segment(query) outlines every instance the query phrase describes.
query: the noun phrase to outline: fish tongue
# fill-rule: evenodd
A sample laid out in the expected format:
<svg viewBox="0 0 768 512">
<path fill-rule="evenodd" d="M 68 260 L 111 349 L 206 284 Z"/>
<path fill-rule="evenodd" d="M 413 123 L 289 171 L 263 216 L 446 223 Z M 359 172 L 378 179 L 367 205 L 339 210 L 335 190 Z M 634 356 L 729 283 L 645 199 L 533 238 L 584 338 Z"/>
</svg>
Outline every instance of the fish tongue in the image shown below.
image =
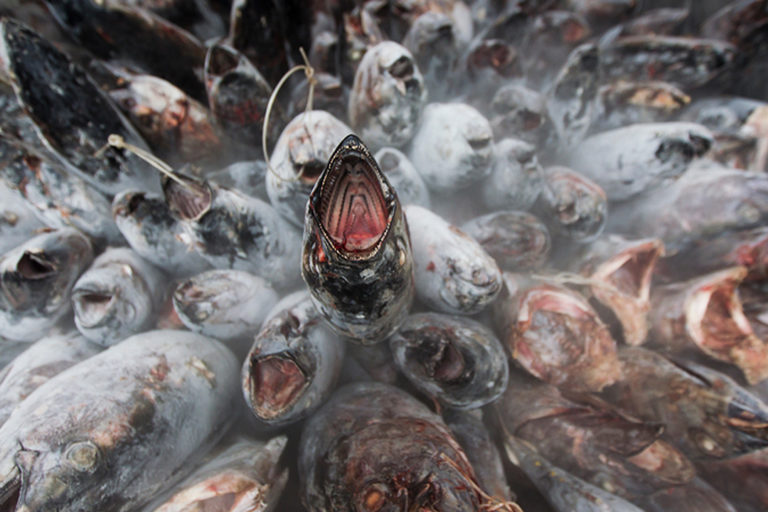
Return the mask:
<svg viewBox="0 0 768 512">
<path fill-rule="evenodd" d="M 351 198 L 351 203 L 349 215 L 347 222 L 344 226 L 344 234 L 343 241 L 345 250 L 349 251 L 364 250 L 370 248 L 378 239 L 382 233 L 380 219 L 376 219 L 375 216 L 368 206 L 365 196 L 361 194 L 354 194 Z"/>
</svg>

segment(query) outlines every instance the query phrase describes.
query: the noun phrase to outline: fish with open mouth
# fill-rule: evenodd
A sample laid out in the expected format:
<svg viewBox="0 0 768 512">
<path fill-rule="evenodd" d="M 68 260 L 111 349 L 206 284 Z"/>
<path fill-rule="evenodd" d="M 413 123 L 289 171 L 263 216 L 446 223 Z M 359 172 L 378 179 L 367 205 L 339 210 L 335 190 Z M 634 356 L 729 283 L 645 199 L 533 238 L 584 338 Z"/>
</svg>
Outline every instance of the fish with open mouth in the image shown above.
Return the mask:
<svg viewBox="0 0 768 512">
<path fill-rule="evenodd" d="M 233 354 L 217 341 L 190 332 L 170 331 L 148 331 L 132 337 L 64 371 L 38 388 L 24 400 L 0 429 L 0 509 L 32 512 L 106 510 L 124 512 L 137 509 L 155 493 L 184 474 L 186 465 L 198 458 L 220 438 L 233 420 L 238 396 L 237 361 Z"/>
<path fill-rule="evenodd" d="M 517 139 L 508 138 L 497 142 L 494 146 L 494 155 L 491 173 L 482 183 L 481 187 L 483 200 L 487 208 L 493 210 L 529 210 L 536 201 L 543 188 L 543 170 L 537 159 L 535 146 Z"/>
<path fill-rule="evenodd" d="M 310 194 L 306 209 L 301 271 L 317 308 L 337 332 L 366 345 L 381 341 L 397 329 L 409 312 L 414 292 L 413 257 L 406 219 L 395 192 L 362 141 L 356 135 L 348 135 L 337 147 Z"/>
<path fill-rule="evenodd" d="M 339 376 L 345 351 L 345 342 L 328 327 L 306 291 L 299 291 L 288 296 L 276 305 L 256 336 L 243 364 L 241 376 L 243 396 L 250 409 L 259 420 L 270 425 L 286 425 L 307 417 L 326 401 L 334 389 Z"/>
<path fill-rule="evenodd" d="M 70 295 L 75 282 L 90 264 L 93 258 L 93 251 L 89 239 L 73 228 L 64 228 L 39 235 L 0 256 L 0 331 L 4 337 L 24 341 L 34 341 L 43 336 L 71 308 Z"/>
<path fill-rule="evenodd" d="M 391 147 L 386 147 L 381 149 L 373 156 L 397 193 L 401 205 L 417 204 L 426 208 L 430 207 L 430 197 L 426 184 L 408 157 L 399 150 Z"/>
</svg>

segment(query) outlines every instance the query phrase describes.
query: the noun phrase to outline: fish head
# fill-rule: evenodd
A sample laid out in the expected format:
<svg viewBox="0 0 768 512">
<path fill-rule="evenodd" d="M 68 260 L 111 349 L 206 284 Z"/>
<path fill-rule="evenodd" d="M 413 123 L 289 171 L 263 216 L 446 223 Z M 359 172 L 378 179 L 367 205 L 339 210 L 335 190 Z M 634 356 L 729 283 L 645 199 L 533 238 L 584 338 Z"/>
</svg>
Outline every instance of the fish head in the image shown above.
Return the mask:
<svg viewBox="0 0 768 512">
<path fill-rule="evenodd" d="M 173 216 L 183 221 L 195 222 L 199 220 L 210 211 L 214 198 L 213 189 L 207 181 L 202 181 L 180 173 L 174 173 L 175 178 L 164 177 L 162 187 L 166 202 Z"/>
</svg>

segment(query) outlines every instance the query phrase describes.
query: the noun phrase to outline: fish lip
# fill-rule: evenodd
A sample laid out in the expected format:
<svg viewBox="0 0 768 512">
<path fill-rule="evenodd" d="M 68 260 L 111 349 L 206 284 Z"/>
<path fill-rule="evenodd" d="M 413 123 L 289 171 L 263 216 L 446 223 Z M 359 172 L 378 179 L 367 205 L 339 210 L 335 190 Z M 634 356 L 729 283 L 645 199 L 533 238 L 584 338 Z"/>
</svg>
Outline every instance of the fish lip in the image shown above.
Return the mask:
<svg viewBox="0 0 768 512">
<path fill-rule="evenodd" d="M 4 510 L 15 501 L 17 507 L 22 489 L 22 475 L 20 470 L 16 464 L 12 462 L 11 469 L 0 478 L 0 507 Z M 6 510 L 15 510 L 15 507 L 9 508 Z"/>
<path fill-rule="evenodd" d="M 84 328 L 95 328 L 105 325 L 114 310 L 119 299 L 119 293 L 106 290 L 81 288 L 72 291 L 71 298 L 77 319 L 77 323 Z M 89 307 L 86 299 L 91 296 L 98 297 L 109 297 L 101 312 L 84 314 L 79 314 Z"/>
<path fill-rule="evenodd" d="M 23 252 L 16 264 L 15 272 L 25 279 L 34 280 L 42 280 L 54 275 L 58 272 L 57 266 L 42 249 L 28 249 Z"/>
<path fill-rule="evenodd" d="M 368 149 L 355 134 L 348 134 L 341 142 L 333 152 L 324 170 L 316 182 L 310 193 L 307 205 L 307 214 L 311 216 L 322 240 L 323 251 L 330 253 L 342 260 L 351 261 L 365 261 L 375 258 L 381 250 L 391 231 L 394 220 L 399 208 L 396 194 Z M 318 211 L 323 197 L 322 191 L 326 182 L 338 166 L 339 161 L 352 153 L 357 153 L 369 166 L 382 190 L 382 195 L 388 211 L 386 226 L 375 244 L 366 250 L 358 252 L 343 252 L 335 246 L 329 233 L 322 222 Z"/>
<path fill-rule="evenodd" d="M 255 413 L 262 419 L 266 421 L 278 421 L 284 416 L 290 413 L 291 409 L 302 399 L 314 380 L 314 376 L 305 370 L 306 365 L 301 363 L 293 352 L 278 352 L 270 354 L 266 354 L 262 357 L 249 357 L 246 367 L 244 391 L 246 400 Z M 254 379 L 254 367 L 270 360 L 279 360 L 288 363 L 300 371 L 301 382 L 299 387 L 293 389 L 289 400 L 276 407 L 268 401 L 258 401 L 258 388 L 260 383 Z"/>
<path fill-rule="evenodd" d="M 172 187 L 182 187 L 179 183 L 164 175 L 162 182 L 162 189 L 167 205 L 173 214 L 184 221 L 197 222 L 206 214 L 211 210 L 214 198 L 214 190 L 210 183 L 206 180 L 199 180 L 189 176 L 180 172 L 175 172 L 174 175 L 191 186 L 197 187 L 196 192 L 202 197 L 204 202 L 202 206 L 197 205 L 193 205 L 194 209 L 188 212 L 182 210 L 176 202 L 177 196 L 172 194 L 173 190 Z"/>
</svg>

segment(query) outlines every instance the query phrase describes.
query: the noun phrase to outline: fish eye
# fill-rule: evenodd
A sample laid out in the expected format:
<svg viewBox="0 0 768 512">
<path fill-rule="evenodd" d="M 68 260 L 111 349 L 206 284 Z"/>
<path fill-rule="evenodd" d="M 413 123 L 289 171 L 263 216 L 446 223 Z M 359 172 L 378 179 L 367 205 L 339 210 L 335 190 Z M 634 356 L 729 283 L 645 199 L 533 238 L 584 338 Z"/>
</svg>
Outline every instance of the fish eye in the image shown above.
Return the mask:
<svg viewBox="0 0 768 512">
<path fill-rule="evenodd" d="M 67 462 L 72 466 L 79 471 L 85 472 L 92 471 L 95 467 L 99 459 L 99 449 L 95 444 L 90 441 L 83 441 L 71 444 L 66 450 L 64 455 Z"/>
</svg>

